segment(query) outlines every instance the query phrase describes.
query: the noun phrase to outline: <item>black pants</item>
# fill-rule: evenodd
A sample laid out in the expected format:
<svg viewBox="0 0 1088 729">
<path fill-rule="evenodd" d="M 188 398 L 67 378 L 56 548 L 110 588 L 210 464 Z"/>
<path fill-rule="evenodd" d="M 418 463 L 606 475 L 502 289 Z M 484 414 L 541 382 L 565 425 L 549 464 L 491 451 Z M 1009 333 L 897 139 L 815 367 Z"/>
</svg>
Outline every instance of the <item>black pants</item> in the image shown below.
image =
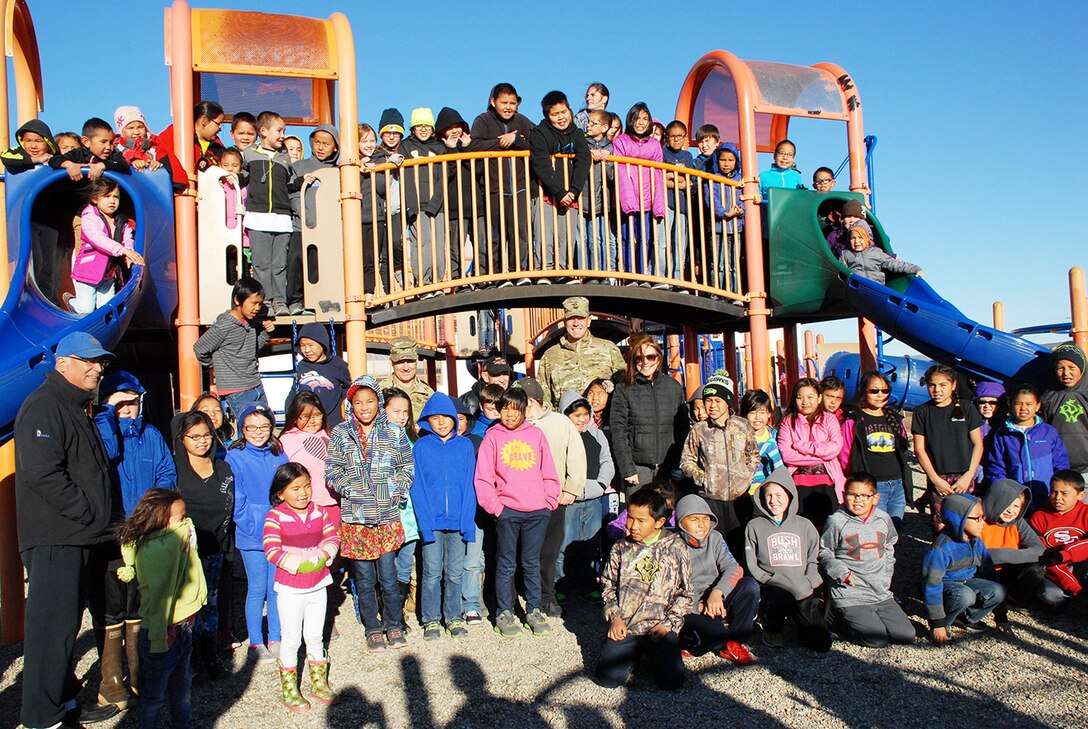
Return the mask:
<svg viewBox="0 0 1088 729">
<path fill-rule="evenodd" d="M 520 192 L 516 195 L 491 196 L 490 263 L 485 241 L 481 240 L 477 248 L 480 259 L 476 270 L 482 274 L 512 272 L 517 271 L 519 264 L 522 271 L 528 268 L 530 217 L 529 211 L 526 206 L 526 192 Z M 507 263 L 503 265 L 503 239 L 505 235 Z M 515 200 L 517 204 L 517 220 L 515 225 L 514 214 Z M 500 220 L 500 206 L 503 212 Z"/>
<path fill-rule="evenodd" d="M 827 625 L 826 609 L 823 600 L 814 594 L 798 600 L 789 592 L 776 586 L 764 585 L 761 588 L 761 598 L 764 614 L 764 631 L 775 634 L 782 632 L 787 618 L 792 619 L 796 627 L 799 642 L 805 647 L 818 652 L 828 652 L 832 643 L 832 637 Z"/>
<path fill-rule="evenodd" d="M 636 636 L 629 634 L 624 640 L 616 641 L 606 638 L 599 659 L 596 672 L 597 683 L 606 688 L 615 688 L 624 684 L 631 672 L 639 653 L 647 653 L 655 683 L 659 688 L 667 690 L 677 690 L 683 686 L 685 677 L 679 636 L 671 632 L 660 638 L 649 635 Z"/>
<path fill-rule="evenodd" d="M 551 513 L 541 550 L 540 563 L 541 595 L 541 606 L 546 610 L 549 606 L 557 604 L 555 584 L 557 565 L 557 561 L 564 537 L 566 505 L 560 505 Z"/>
<path fill-rule="evenodd" d="M 378 263 L 383 289 L 387 294 L 389 290 L 389 275 L 387 266 L 377 262 L 384 260 L 383 255 L 388 256 L 386 249 L 386 227 L 384 221 L 379 221 L 375 223 L 362 223 L 364 293 L 373 294 L 377 291 L 375 267 Z M 375 236 L 376 234 L 377 256 L 375 249 Z"/>
<path fill-rule="evenodd" d="M 92 546 L 86 573 L 86 589 L 93 628 L 99 629 L 129 621 L 139 620 L 139 594 L 137 581 L 123 582 L 117 577 L 117 569 L 124 566 L 119 544 L 111 542 Z"/>
<path fill-rule="evenodd" d="M 83 612 L 85 576 L 91 549 L 75 546 L 39 546 L 23 551 L 21 555 L 28 577 L 28 589 L 25 616 L 24 658 L 20 720 L 25 727 L 47 727 L 61 722 L 66 711 L 65 704 L 78 696 L 79 686 L 73 671 L 73 654 Z"/>
<path fill-rule="evenodd" d="M 809 519 L 817 529 L 822 532 L 827 519 L 837 508 L 837 496 L 833 483 L 828 485 L 806 486 L 797 487 L 799 506 L 799 515 Z"/>
<path fill-rule="evenodd" d="M 728 640 L 744 640 L 752 633 L 754 623 L 758 613 L 760 597 L 760 589 L 758 583 L 751 577 L 743 577 L 732 591 L 725 596 L 724 603 L 727 615 L 725 619 L 709 617 L 705 615 L 693 613 L 687 616 L 679 635 L 683 648 L 694 655 L 700 655 L 721 649 Z"/>
<path fill-rule="evenodd" d="M 303 254 L 302 231 L 293 231 L 288 244 L 286 279 L 286 297 L 288 305 L 302 303 L 304 299 Z"/>
<path fill-rule="evenodd" d="M 997 573 L 1000 583 L 1006 588 L 1008 597 L 1021 606 L 1027 606 L 1031 605 L 1043 585 L 1045 578 L 1045 568 L 1037 563 L 1026 563 L 1024 564 L 1004 564 Z M 995 620 L 999 622 L 1008 622 L 1008 606 L 1007 601 L 999 604 L 994 610 Z"/>
</svg>

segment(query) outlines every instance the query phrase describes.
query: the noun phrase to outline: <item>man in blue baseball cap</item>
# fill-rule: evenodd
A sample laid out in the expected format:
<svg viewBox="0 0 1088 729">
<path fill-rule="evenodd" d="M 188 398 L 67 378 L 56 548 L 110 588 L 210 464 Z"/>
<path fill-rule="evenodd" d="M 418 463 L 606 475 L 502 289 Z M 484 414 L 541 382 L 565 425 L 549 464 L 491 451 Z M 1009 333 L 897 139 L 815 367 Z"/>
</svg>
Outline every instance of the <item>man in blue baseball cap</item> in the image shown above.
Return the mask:
<svg viewBox="0 0 1088 729">
<path fill-rule="evenodd" d="M 55 370 L 47 373 L 43 384 L 26 398 L 15 420 L 16 490 L 19 549 L 28 574 L 21 715 L 22 726 L 35 728 L 71 726 L 105 720 L 119 713 L 116 705 L 82 708 L 75 702 L 79 687 L 73 671 L 73 651 L 81 622 L 87 584 L 87 565 L 93 547 L 111 539 L 109 530 L 113 508 L 108 458 L 88 409 L 112 356 L 95 337 L 81 331 L 63 337 L 56 348 Z"/>
</svg>

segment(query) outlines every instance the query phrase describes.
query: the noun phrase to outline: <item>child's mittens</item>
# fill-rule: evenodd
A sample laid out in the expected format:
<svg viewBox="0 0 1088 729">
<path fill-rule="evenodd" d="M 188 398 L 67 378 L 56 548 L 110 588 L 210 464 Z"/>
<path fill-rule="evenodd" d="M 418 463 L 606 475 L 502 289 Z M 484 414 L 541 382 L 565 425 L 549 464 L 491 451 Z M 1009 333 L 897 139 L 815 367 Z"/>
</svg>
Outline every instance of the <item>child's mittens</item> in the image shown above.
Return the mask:
<svg viewBox="0 0 1088 729">
<path fill-rule="evenodd" d="M 136 576 L 136 572 L 134 567 L 135 555 L 135 544 L 131 542 L 121 545 L 121 553 L 124 565 L 116 570 L 117 577 L 123 582 L 128 583 L 132 581 Z"/>
</svg>

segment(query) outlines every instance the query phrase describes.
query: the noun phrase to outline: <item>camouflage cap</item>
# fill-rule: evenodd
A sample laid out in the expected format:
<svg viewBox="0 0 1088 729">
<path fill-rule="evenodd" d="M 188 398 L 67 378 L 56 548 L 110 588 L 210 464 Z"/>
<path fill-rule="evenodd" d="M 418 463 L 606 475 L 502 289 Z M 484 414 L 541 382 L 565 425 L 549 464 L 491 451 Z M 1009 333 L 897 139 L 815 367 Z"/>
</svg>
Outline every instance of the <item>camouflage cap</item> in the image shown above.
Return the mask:
<svg viewBox="0 0 1088 729">
<path fill-rule="evenodd" d="M 589 306 L 589 300 L 585 297 L 576 296 L 569 297 L 563 301 L 564 318 L 579 317 L 590 317 Z"/>
<path fill-rule="evenodd" d="M 402 361 L 415 361 L 419 359 L 416 349 L 416 341 L 411 337 L 398 337 L 390 341 L 390 360 L 394 363 Z"/>
</svg>

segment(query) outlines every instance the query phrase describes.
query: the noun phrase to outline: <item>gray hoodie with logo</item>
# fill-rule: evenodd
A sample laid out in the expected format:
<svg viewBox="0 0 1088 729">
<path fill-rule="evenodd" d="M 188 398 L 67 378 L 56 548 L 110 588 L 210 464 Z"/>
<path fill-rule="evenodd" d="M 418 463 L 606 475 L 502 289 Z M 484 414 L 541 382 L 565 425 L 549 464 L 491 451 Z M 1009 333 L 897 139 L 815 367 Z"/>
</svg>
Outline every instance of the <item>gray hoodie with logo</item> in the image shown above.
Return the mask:
<svg viewBox="0 0 1088 729">
<path fill-rule="evenodd" d="M 798 515 L 798 498 L 795 484 L 786 466 L 774 470 L 756 492 L 754 500 L 756 516 L 746 527 L 746 559 L 749 572 L 762 585 L 778 587 L 789 592 L 798 600 L 808 597 L 823 583 L 818 570 L 819 536 L 813 524 L 807 519 Z M 777 484 L 787 491 L 790 502 L 780 524 L 767 509 L 764 497 L 765 490 L 772 484 Z"/>
<path fill-rule="evenodd" d="M 874 605 L 894 598 L 890 588 L 895 562 L 894 549 L 898 536 L 890 516 L 885 512 L 874 507 L 864 519 L 841 508 L 828 518 L 820 542 L 819 565 L 828 578 L 830 600 L 837 606 Z M 848 577 L 852 584 L 845 584 Z"/>
</svg>

